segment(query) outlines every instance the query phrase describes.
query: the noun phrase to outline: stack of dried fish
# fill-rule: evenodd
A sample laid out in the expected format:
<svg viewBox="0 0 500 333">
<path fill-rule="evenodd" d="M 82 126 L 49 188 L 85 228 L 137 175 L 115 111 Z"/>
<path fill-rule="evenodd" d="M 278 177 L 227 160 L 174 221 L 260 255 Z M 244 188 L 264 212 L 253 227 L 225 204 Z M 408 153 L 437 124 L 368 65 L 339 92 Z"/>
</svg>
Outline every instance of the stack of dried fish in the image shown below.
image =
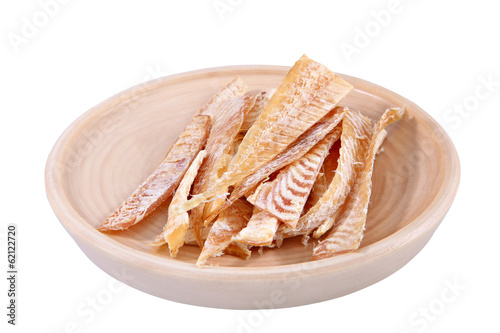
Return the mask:
<svg viewBox="0 0 500 333">
<path fill-rule="evenodd" d="M 209 258 L 227 253 L 247 259 L 251 256 L 250 247 L 279 247 L 285 238 L 303 236 L 305 242 L 312 236 L 319 239 L 313 250 L 313 259 L 326 258 L 360 248 L 371 192 L 371 179 L 375 157 L 386 135 L 385 126 L 403 117 L 404 109 L 389 108 L 375 125 L 359 112 L 337 105 L 354 88 L 324 66 L 303 55 L 294 65 L 276 90 L 249 93 L 243 81 L 237 78 L 219 92 L 197 112 L 158 168 L 98 229 L 102 231 L 125 229 L 139 222 L 172 195 L 165 227 L 152 245 L 157 246 L 168 244 L 171 256 L 175 257 L 183 244 L 198 245 L 202 250 L 196 265 L 204 265 Z"/>
</svg>

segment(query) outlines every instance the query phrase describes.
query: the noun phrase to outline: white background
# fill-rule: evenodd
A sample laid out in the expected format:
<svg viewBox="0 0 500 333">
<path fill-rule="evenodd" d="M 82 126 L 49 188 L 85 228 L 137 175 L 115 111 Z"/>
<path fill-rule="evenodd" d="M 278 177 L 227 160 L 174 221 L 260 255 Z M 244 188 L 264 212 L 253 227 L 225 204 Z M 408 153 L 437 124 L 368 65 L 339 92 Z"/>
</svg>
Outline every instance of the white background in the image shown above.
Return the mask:
<svg viewBox="0 0 500 333">
<path fill-rule="evenodd" d="M 197 331 L 202 332 L 266 332 L 335 330 L 341 332 L 446 332 L 497 331 L 499 309 L 498 234 L 500 230 L 498 211 L 498 128 L 500 108 L 500 21 L 492 0 L 458 1 L 403 0 L 394 8 L 389 0 L 363 1 L 266 1 L 262 0 L 136 1 L 68 1 L 43 9 L 50 0 L 4 1 L 0 4 L 1 39 L 0 86 L 1 132 L 1 242 L 0 267 L 6 270 L 6 223 L 17 223 L 19 231 L 19 268 L 18 327 L 6 325 L 7 280 L 2 277 L 0 285 L 1 331 L 16 332 L 99 332 Z M 44 167 L 51 148 L 64 129 L 80 115 L 103 100 L 129 87 L 160 76 L 209 67 L 245 64 L 291 65 L 304 53 L 335 71 L 366 79 L 399 93 L 421 106 L 444 126 L 453 140 L 460 155 L 462 171 L 461 185 L 453 206 L 428 245 L 405 267 L 385 280 L 351 295 L 318 304 L 266 312 L 220 310 L 183 305 L 157 298 L 120 284 L 113 285 L 112 299 L 96 311 L 87 306 L 90 299 L 106 292 L 113 280 L 88 260 L 58 222 L 45 196 Z M 376 22 L 374 14 L 389 10 L 393 13 L 381 24 Z M 357 49 L 350 56 L 341 50 L 348 44 Z M 368 40 L 361 40 L 359 30 L 369 31 Z M 215 4 L 230 6 L 223 12 L 215 10 Z M 450 284 L 460 285 L 455 291 L 448 290 Z M 430 308 L 427 319 L 420 313 Z M 448 296 L 446 303 L 441 300 L 443 292 Z M 26 28 L 35 22 L 35 29 Z"/>
</svg>

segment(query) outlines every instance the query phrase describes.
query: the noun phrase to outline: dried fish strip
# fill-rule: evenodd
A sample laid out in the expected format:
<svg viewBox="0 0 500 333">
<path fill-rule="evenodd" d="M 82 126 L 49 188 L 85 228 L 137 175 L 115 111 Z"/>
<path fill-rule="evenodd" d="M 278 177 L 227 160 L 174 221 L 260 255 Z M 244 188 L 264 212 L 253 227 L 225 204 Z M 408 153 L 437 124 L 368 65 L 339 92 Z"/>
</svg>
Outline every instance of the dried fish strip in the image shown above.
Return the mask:
<svg viewBox="0 0 500 333">
<path fill-rule="evenodd" d="M 197 112 L 184 132 L 181 136 L 171 148 L 162 163 L 146 181 L 117 209 L 97 228 L 101 231 L 114 230 L 123 230 L 139 222 L 155 209 L 171 195 L 180 181 L 185 172 L 196 155 L 203 147 L 210 131 L 210 118 L 203 115 L 210 115 L 212 105 L 232 97 L 243 96 L 247 90 L 246 84 L 240 78 L 236 78 L 212 97 L 210 101 L 206 104 Z M 202 132 L 196 134 L 195 129 Z M 203 139 L 199 143 L 200 135 Z M 189 133 L 193 133 L 191 138 Z M 191 141 L 191 147 L 189 147 Z"/>
<path fill-rule="evenodd" d="M 195 246 L 199 246 L 194 233 L 193 227 L 190 222 L 190 224 L 186 233 L 184 243 L 188 245 Z M 202 228 L 201 233 L 202 239 L 205 240 L 207 239 L 210 227 L 205 227 L 207 228 Z"/>
<path fill-rule="evenodd" d="M 313 236 L 314 238 L 318 238 L 320 237 L 333 227 L 337 218 L 340 214 L 342 207 L 340 207 L 333 215 L 329 217 L 324 221 L 321 224 L 315 231 L 314 229 Z"/>
<path fill-rule="evenodd" d="M 333 109 L 342 98 L 350 92 L 353 87 L 322 65 L 303 55 L 295 64 L 288 73 L 260 116 L 246 134 L 227 170 L 217 183 L 206 191 L 190 200 L 182 209 L 190 210 L 202 202 L 215 196 L 223 194 L 229 186 L 237 185 L 263 165 L 271 160 L 320 119 Z"/>
<path fill-rule="evenodd" d="M 326 158 L 322 166 L 314 184 L 312 188 L 303 210 L 302 214 L 307 213 L 319 200 L 327 190 L 330 182 L 327 177 L 331 171 L 325 166 L 327 159 L 332 155 L 331 151 L 330 153 Z M 333 172 L 336 170 L 334 168 Z"/>
<path fill-rule="evenodd" d="M 283 152 L 279 154 L 272 160 L 250 175 L 239 185 L 235 187 L 227 201 L 216 209 L 205 221 L 206 224 L 213 220 L 219 213 L 228 207 L 234 202 L 241 197 L 249 194 L 257 185 L 276 171 L 299 159 L 328 134 L 333 131 L 339 137 L 341 132 L 341 127 L 337 126 L 342 119 L 347 109 L 339 107 L 334 109 L 311 128 L 303 134 Z"/>
<path fill-rule="evenodd" d="M 234 236 L 245 227 L 252 214 L 253 206 L 244 199 L 240 199 L 228 209 L 224 211 L 214 223 L 210 230 L 207 238 L 205 242 L 201 253 L 196 264 L 198 266 L 202 266 L 211 257 L 218 256 L 222 254 L 226 247 L 230 245 Z"/>
<path fill-rule="evenodd" d="M 321 223 L 334 214 L 341 206 L 344 202 L 355 180 L 357 172 L 361 169 L 364 161 L 365 152 L 368 148 L 372 131 L 370 119 L 356 112 L 348 111 L 343 119 L 342 128 L 340 156 L 337 170 L 333 179 L 323 197 L 305 214 L 300 219 L 296 229 L 291 229 L 284 225 L 281 231 L 285 238 L 303 234 L 308 234 L 318 227 Z"/>
<path fill-rule="evenodd" d="M 228 160 L 225 156 L 231 152 L 233 142 L 241 127 L 244 117 L 252 107 L 255 101 L 256 96 L 246 96 L 228 99 L 216 105 L 217 110 L 212 117 L 212 129 L 205 149 L 207 152 L 207 158 L 200 169 L 193 185 L 193 193 L 195 194 L 212 185 L 214 181 L 214 177 L 210 177 L 215 173 L 217 179 L 217 173 L 223 174 L 226 171 Z"/>
<path fill-rule="evenodd" d="M 192 163 L 184 176 L 175 193 L 170 204 L 168 212 L 168 220 L 162 232 L 151 245 L 159 246 L 167 243 L 169 247 L 171 257 L 176 257 L 178 250 L 184 243 L 185 236 L 189 225 L 189 217 L 187 211 L 176 215 L 175 208 L 187 200 L 193 182 L 203 161 L 207 154 L 205 150 L 201 150 Z"/>
<path fill-rule="evenodd" d="M 249 95 L 228 99 L 214 105 L 213 109 L 218 109 L 213 113 L 212 122 L 212 129 L 206 146 L 207 156 L 197 175 L 193 185 L 192 194 L 198 194 L 215 184 L 219 176 L 225 172 L 230 161 L 228 155 L 231 151 L 233 143 L 241 127 L 244 118 L 254 105 L 256 97 L 255 95 Z M 204 216 L 204 204 L 202 203 L 191 212 L 190 219 L 197 239 L 201 248 L 202 245 L 201 228 L 203 224 Z M 182 212 L 179 206 L 174 208 L 180 211 L 178 213 Z M 213 209 L 211 205 L 207 209 Z"/>
<path fill-rule="evenodd" d="M 99 231 L 118 230 L 123 230 L 139 222 L 155 209 L 171 195 L 181 180 L 192 161 L 198 153 L 204 146 L 207 140 L 210 130 L 210 117 L 202 115 L 193 117 L 191 121 L 181 135 L 174 144 L 158 168 L 148 177 L 146 181 L 137 188 L 129 198 L 104 221 L 98 228 Z"/>
<path fill-rule="evenodd" d="M 199 207 L 203 207 L 203 214 L 199 224 L 202 224 L 205 217 L 209 216 L 216 208 L 224 203 L 225 198 L 221 197 L 216 197 L 218 198 L 213 198 L 209 201 L 201 204 L 194 209 Z M 219 160 L 217 164 L 216 169 L 213 174 L 215 181 L 220 177 L 227 168 L 234 154 L 229 154 L 224 154 Z M 231 146 L 231 153 L 233 149 L 233 145 Z"/>
<path fill-rule="evenodd" d="M 267 212 L 256 207 L 254 207 L 253 213 L 245 228 L 244 228 L 233 238 L 233 242 L 254 246 L 270 246 L 272 242 L 278 226 L 278 219 Z"/>
<path fill-rule="evenodd" d="M 252 99 L 254 103 L 250 109 L 246 108 L 243 111 L 243 122 L 238 133 L 231 143 L 231 147 L 228 153 L 223 155 L 218 159 L 214 174 L 216 175 L 214 181 L 221 177 L 226 170 L 231 160 L 236 153 L 242 140 L 242 136 L 243 126 L 252 126 L 248 118 L 257 117 L 262 111 L 265 105 L 270 98 L 269 93 L 262 92 L 255 95 L 251 95 L 244 97 L 249 100 L 248 108 L 250 105 Z M 222 198 L 214 198 L 208 202 L 200 205 L 204 206 L 202 219 L 204 219 L 208 216 L 219 206 L 225 202 L 225 198 L 221 197 Z M 215 182 L 213 182 L 204 186 L 204 190 L 212 185 Z M 192 194 L 200 193 L 199 189 Z"/>
<path fill-rule="evenodd" d="M 312 188 L 303 210 L 302 214 L 303 214 L 309 210 L 321 197 L 326 191 L 328 187 L 328 184 L 325 173 L 325 168 L 323 164 L 322 166 L 314 184 Z"/>
<path fill-rule="evenodd" d="M 271 90 L 265 91 L 258 93 L 253 108 L 248 112 L 240 129 L 238 136 L 239 138 L 243 138 L 252 125 L 253 125 L 258 117 L 263 111 L 265 107 L 276 90 L 272 88 Z"/>
<path fill-rule="evenodd" d="M 255 200 L 248 200 L 257 207 L 267 212 L 280 220 L 293 230 L 296 227 L 305 204 L 313 186 L 324 160 L 333 144 L 339 138 L 335 133 L 330 133 L 313 147 L 309 152 L 296 161 L 290 164 L 281 171 L 275 180 L 257 189 L 255 195 Z"/>
<path fill-rule="evenodd" d="M 213 96 L 208 103 L 203 106 L 195 115 L 206 115 L 213 116 L 213 113 L 216 112 L 217 108 L 213 108 L 213 106 L 223 101 L 231 98 L 243 96 L 247 91 L 247 86 L 241 78 L 237 77 L 232 81 L 225 87 L 221 89 L 218 93 Z"/>
<path fill-rule="evenodd" d="M 371 194 L 372 176 L 375 157 L 387 134 L 384 128 L 393 122 L 401 119 L 404 114 L 405 110 L 398 108 L 390 108 L 384 113 L 374 129 L 374 133 L 367 153 L 365 157 L 364 167 L 360 173 L 345 205 L 344 210 L 335 228 L 331 230 L 327 238 L 319 243 L 313 250 L 313 260 L 316 260 L 329 257 L 358 249 L 362 239 Z"/>
<path fill-rule="evenodd" d="M 328 189 L 328 187 L 334 177 L 338 164 L 339 153 L 340 147 L 340 141 L 338 141 L 331 147 L 329 155 L 325 159 L 322 168 L 323 177 L 320 178 L 319 176 L 313 187 L 313 188 L 304 208 L 304 213 L 307 213 L 320 199 Z M 333 225 L 336 216 L 336 212 L 334 216 L 330 217 L 324 221 L 320 227 L 314 231 L 314 235 L 316 238 L 316 233 L 321 232 L 320 229 L 328 227 L 328 229 Z M 307 243 L 307 237 L 303 242 Z"/>
</svg>

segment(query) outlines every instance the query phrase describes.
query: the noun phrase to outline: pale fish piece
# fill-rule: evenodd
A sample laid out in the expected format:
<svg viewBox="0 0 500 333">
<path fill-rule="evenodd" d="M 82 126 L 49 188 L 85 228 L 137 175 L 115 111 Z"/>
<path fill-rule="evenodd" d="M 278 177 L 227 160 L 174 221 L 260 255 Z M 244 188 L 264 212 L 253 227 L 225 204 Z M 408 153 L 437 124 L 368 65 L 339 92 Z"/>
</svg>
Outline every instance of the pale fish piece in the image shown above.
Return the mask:
<svg viewBox="0 0 500 333">
<path fill-rule="evenodd" d="M 328 183 L 326 178 L 324 165 L 321 167 L 315 182 L 314 183 L 308 198 L 305 204 L 303 209 L 302 214 L 306 213 L 320 198 L 326 191 L 328 187 Z"/>
<path fill-rule="evenodd" d="M 405 112 L 405 108 L 389 108 L 383 115 L 375 127 L 368 151 L 365 155 L 364 165 L 344 206 L 343 211 L 335 227 L 331 230 L 324 240 L 319 243 L 313 250 L 313 260 L 326 258 L 355 250 L 359 248 L 363 237 L 371 191 L 373 167 L 376 155 L 380 148 L 387 134 L 384 128 L 388 125 L 402 118 Z"/>
<path fill-rule="evenodd" d="M 319 227 L 315 230 L 314 229 L 313 236 L 314 238 L 318 238 L 320 237 L 329 230 L 330 230 L 335 223 L 337 218 L 340 214 L 342 210 L 342 206 L 340 208 L 336 210 L 334 214 L 323 221 Z"/>
<path fill-rule="evenodd" d="M 317 193 L 314 193 L 314 199 L 310 195 L 311 203 L 308 198 L 308 202 L 310 205 L 307 209 L 307 211 L 305 207 L 304 211 L 306 212 L 315 205 L 324 194 L 327 190 L 329 185 L 333 179 L 338 165 L 338 159 L 340 156 L 340 140 L 334 145 L 330 151 L 330 153 L 325 160 L 323 165 L 323 169 L 325 174 L 325 180 L 326 186 L 324 187 L 318 186 Z M 339 209 L 333 215 L 325 220 L 314 232 L 314 237 L 319 237 L 320 233 L 325 232 L 322 230 L 331 228 L 337 216 L 340 209 Z"/>
<path fill-rule="evenodd" d="M 317 203 L 305 214 L 301 217 L 295 229 L 291 229 L 285 225 L 279 232 L 283 234 L 285 238 L 299 235 L 308 234 L 321 225 L 321 223 L 334 214 L 341 206 L 344 202 L 355 180 L 357 174 L 363 165 L 365 153 L 368 148 L 372 132 L 371 120 L 357 112 L 352 111 L 348 111 L 343 119 L 341 141 L 340 156 L 336 173 L 327 190 Z"/>
<path fill-rule="evenodd" d="M 292 229 L 296 227 L 308 197 L 311 191 L 317 177 L 320 169 L 334 142 L 338 140 L 338 135 L 332 132 L 319 142 L 308 152 L 298 160 L 290 164 L 280 171 L 276 179 L 258 188 L 253 196 L 255 199 L 249 201 L 262 210 L 272 215 Z"/>
<path fill-rule="evenodd" d="M 186 233 L 184 243 L 188 245 L 194 246 L 198 246 L 199 248 L 199 245 L 196 239 L 192 225 L 190 224 Z M 208 227 L 202 228 L 202 239 L 205 240 L 207 239 L 208 235 L 211 225 Z"/>
<path fill-rule="evenodd" d="M 330 183 L 334 176 L 337 165 L 337 160 L 339 156 L 338 151 L 340 147 L 340 142 L 338 139 L 331 148 L 329 154 L 325 159 L 319 173 L 304 207 L 302 214 L 307 213 L 319 200 L 327 190 Z"/>
<path fill-rule="evenodd" d="M 244 82 L 241 78 L 237 77 L 213 96 L 197 113 L 197 115 L 202 115 L 200 114 L 206 115 L 213 116 L 213 113 L 217 111 L 217 108 L 212 108 L 217 104 L 223 101 L 231 98 L 243 96 L 247 91 L 248 88 Z"/>
<path fill-rule="evenodd" d="M 272 89 L 258 93 L 253 107 L 246 116 L 238 134 L 238 138 L 243 138 L 246 134 L 250 128 L 255 122 L 265 108 L 265 107 L 276 90 L 277 89 Z"/>
<path fill-rule="evenodd" d="M 251 252 L 248 246 L 242 244 L 230 243 L 224 250 L 224 254 L 235 256 L 242 259 L 247 260 L 251 257 Z M 198 244 L 195 237 L 194 232 L 192 228 L 188 228 L 185 239 L 185 244 L 194 246 L 198 246 Z M 211 226 L 202 228 L 202 236 L 203 240 L 207 240 Z"/>
<path fill-rule="evenodd" d="M 201 150 L 198 154 L 189 167 L 178 187 L 173 197 L 168 210 L 168 217 L 167 222 L 162 232 L 151 245 L 160 246 L 166 243 L 168 244 L 171 256 L 176 258 L 179 248 L 183 246 L 185 237 L 189 224 L 189 217 L 187 211 L 176 215 L 175 208 L 187 200 L 194 180 L 203 161 L 207 154 L 205 150 Z"/>
<path fill-rule="evenodd" d="M 244 199 L 239 199 L 228 209 L 221 213 L 210 229 L 208 236 L 203 245 L 202 251 L 196 264 L 198 266 L 202 266 L 211 257 L 222 255 L 225 249 L 231 244 L 233 236 L 234 236 L 245 227 L 252 214 L 253 206 Z"/>
<path fill-rule="evenodd" d="M 277 218 L 266 212 L 255 207 L 253 213 L 245 228 L 242 229 L 237 235 L 232 238 L 233 242 L 252 246 L 270 246 L 272 242 L 279 223 Z"/>
<path fill-rule="evenodd" d="M 225 202 L 225 197 L 216 197 L 206 202 L 201 204 L 194 209 L 196 209 L 199 207 L 203 207 L 203 214 L 200 223 L 207 217 L 216 209 Z M 234 155 L 232 154 L 234 147 L 238 142 L 238 140 L 233 143 L 230 154 L 226 154 L 221 157 L 217 164 L 216 169 L 213 175 L 217 178 L 219 178 L 227 168 L 231 160 Z M 203 224 L 206 226 L 209 224 Z"/>
<path fill-rule="evenodd" d="M 212 128 L 206 145 L 207 157 L 201 168 L 193 186 L 193 194 L 197 194 L 202 191 L 211 186 L 218 178 L 217 173 L 223 174 L 226 170 L 228 161 L 226 156 L 231 152 L 233 144 L 243 122 L 244 117 L 254 105 L 256 97 L 255 95 L 246 95 L 225 100 L 212 106 Z M 220 164 L 222 158 L 223 164 Z"/>
<path fill-rule="evenodd" d="M 228 156 L 232 149 L 232 146 L 243 122 L 244 117 L 254 105 L 256 97 L 254 94 L 227 99 L 212 106 L 212 129 L 206 145 L 207 157 L 202 165 L 194 182 L 192 190 L 193 195 L 199 194 L 208 188 L 214 185 L 218 179 L 227 169 L 230 159 Z M 191 211 L 190 220 L 197 239 L 201 248 L 203 242 L 201 235 L 201 229 L 203 226 L 204 214 L 204 202 Z M 183 210 L 179 207 L 175 207 L 179 215 Z"/>
<path fill-rule="evenodd" d="M 198 153 L 204 147 L 210 132 L 210 117 L 205 115 L 194 116 L 184 131 L 171 148 L 164 159 L 154 172 L 133 192 L 131 196 L 102 223 L 98 228 L 99 231 L 115 230 L 123 230 L 139 222 L 168 198 L 174 192 L 192 161 Z"/>
</svg>

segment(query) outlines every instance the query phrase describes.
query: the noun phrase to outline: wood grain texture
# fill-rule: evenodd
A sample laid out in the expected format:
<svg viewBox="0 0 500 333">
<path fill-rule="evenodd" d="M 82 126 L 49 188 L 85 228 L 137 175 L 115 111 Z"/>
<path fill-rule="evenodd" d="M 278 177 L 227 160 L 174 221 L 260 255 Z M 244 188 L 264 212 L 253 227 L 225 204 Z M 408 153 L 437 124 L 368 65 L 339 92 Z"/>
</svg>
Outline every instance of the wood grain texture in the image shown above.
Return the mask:
<svg viewBox="0 0 500 333">
<path fill-rule="evenodd" d="M 234 66 L 203 70 L 175 75 L 148 82 L 115 95 L 81 116 L 63 133 L 50 154 L 46 168 L 46 185 L 48 198 L 61 223 L 89 258 L 107 273 L 129 285 L 157 296 L 180 302 L 213 307 L 251 309 L 268 300 L 273 290 L 281 290 L 285 296 L 275 307 L 295 306 L 335 298 L 363 288 L 388 276 L 403 266 L 423 248 L 449 209 L 458 187 L 460 170 L 458 157 L 452 142 L 438 123 L 415 104 L 392 92 L 371 83 L 345 75 L 339 75 L 355 88 L 340 104 L 354 108 L 373 119 L 378 119 L 387 107 L 396 106 L 408 108 L 404 118 L 390 127 L 374 168 L 372 195 L 363 242 L 356 252 L 311 262 L 312 247 L 304 247 L 298 239 L 286 239 L 281 248 L 266 250 L 261 256 L 255 253 L 248 261 L 226 255 L 212 260 L 217 267 L 196 268 L 194 264 L 200 252 L 198 247 L 184 246 L 175 259 L 170 257 L 166 246 L 157 251 L 147 245 L 161 232 L 166 220 L 167 205 L 161 206 L 141 223 L 121 232 L 100 233 L 95 228 L 155 169 L 194 113 L 221 88 L 239 75 L 246 83 L 249 89 L 264 90 L 277 87 L 289 68 L 274 66 Z M 296 292 L 298 283 L 302 292 Z"/>
</svg>

